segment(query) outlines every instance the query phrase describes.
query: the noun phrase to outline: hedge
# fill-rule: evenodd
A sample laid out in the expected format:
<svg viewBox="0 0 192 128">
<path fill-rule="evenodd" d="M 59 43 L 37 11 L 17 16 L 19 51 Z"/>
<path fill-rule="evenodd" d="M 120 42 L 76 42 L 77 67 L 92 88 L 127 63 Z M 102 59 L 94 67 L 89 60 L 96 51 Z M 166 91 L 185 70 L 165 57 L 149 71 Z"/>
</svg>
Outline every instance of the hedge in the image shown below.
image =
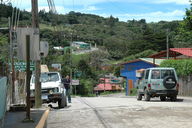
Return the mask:
<svg viewBox="0 0 192 128">
<path fill-rule="evenodd" d="M 192 75 L 192 59 L 183 59 L 181 60 L 167 60 L 163 61 L 160 65 L 160 67 L 170 67 L 175 68 L 176 72 L 177 72 L 178 76 L 187 76 Z"/>
</svg>

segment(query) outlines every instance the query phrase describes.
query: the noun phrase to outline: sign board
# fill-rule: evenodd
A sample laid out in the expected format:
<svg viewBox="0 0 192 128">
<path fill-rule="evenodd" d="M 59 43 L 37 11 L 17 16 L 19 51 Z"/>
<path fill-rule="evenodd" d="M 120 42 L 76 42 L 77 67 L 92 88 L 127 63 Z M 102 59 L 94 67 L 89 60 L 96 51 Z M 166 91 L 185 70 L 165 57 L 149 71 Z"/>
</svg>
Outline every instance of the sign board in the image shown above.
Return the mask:
<svg viewBox="0 0 192 128">
<path fill-rule="evenodd" d="M 15 70 L 21 71 L 25 71 L 26 69 L 26 63 L 24 62 L 15 62 L 14 65 L 15 66 Z M 30 70 L 33 71 L 35 70 L 35 66 L 34 63 L 30 63 Z"/>
<path fill-rule="evenodd" d="M 48 55 L 49 49 L 49 45 L 47 41 L 40 41 L 40 51 L 41 57 L 46 57 Z"/>
<path fill-rule="evenodd" d="M 61 64 L 53 64 L 50 66 L 56 70 L 61 71 Z"/>
<path fill-rule="evenodd" d="M 47 66 L 48 65 L 41 65 L 41 72 L 49 72 L 49 70 Z"/>
<path fill-rule="evenodd" d="M 72 80 L 72 85 L 79 85 L 79 80 Z"/>
<path fill-rule="evenodd" d="M 39 29 L 35 28 L 18 28 L 16 29 L 17 35 L 17 44 L 18 48 L 17 51 L 17 55 L 19 60 L 23 60 L 26 61 L 26 35 L 30 35 L 30 60 L 40 60 L 40 52 L 39 35 Z"/>
</svg>

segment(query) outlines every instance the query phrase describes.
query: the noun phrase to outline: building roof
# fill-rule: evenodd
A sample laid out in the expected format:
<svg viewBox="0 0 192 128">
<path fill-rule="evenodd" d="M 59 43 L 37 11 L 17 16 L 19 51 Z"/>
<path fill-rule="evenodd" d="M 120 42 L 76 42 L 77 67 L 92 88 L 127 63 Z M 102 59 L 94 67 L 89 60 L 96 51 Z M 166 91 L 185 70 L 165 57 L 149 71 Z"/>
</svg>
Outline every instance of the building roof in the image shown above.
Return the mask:
<svg viewBox="0 0 192 128">
<path fill-rule="evenodd" d="M 143 61 L 147 63 L 158 65 L 160 65 L 160 63 L 164 60 L 166 59 L 155 59 L 155 63 L 153 63 L 153 58 L 140 58 L 138 59 L 126 62 L 121 64 L 122 65 L 130 63 L 138 62 L 139 61 Z"/>
<path fill-rule="evenodd" d="M 79 45 L 87 45 L 87 43 L 78 41 L 73 41 L 75 42 L 71 42 Z"/>
<path fill-rule="evenodd" d="M 169 57 L 174 57 L 175 59 L 178 55 L 179 56 L 183 55 L 188 57 L 192 57 L 192 48 L 170 48 L 169 51 Z M 166 58 L 167 55 L 167 51 L 165 50 L 163 51 L 162 51 L 158 53 L 154 54 L 148 57 L 155 58 Z"/>
<path fill-rule="evenodd" d="M 187 56 L 192 57 L 192 48 L 171 48 L 170 50 L 181 54 Z"/>
</svg>

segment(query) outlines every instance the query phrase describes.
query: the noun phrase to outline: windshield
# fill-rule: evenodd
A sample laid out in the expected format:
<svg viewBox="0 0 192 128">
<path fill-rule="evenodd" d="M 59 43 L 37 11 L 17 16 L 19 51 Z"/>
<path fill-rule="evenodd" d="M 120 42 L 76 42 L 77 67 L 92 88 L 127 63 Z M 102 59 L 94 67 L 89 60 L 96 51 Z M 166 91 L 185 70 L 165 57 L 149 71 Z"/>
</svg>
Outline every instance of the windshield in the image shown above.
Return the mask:
<svg viewBox="0 0 192 128">
<path fill-rule="evenodd" d="M 54 82 L 59 81 L 59 77 L 58 73 L 42 73 L 40 79 L 40 80 L 42 83 L 49 82 Z M 35 79 L 34 74 L 32 78 L 32 83 L 35 83 Z"/>
</svg>

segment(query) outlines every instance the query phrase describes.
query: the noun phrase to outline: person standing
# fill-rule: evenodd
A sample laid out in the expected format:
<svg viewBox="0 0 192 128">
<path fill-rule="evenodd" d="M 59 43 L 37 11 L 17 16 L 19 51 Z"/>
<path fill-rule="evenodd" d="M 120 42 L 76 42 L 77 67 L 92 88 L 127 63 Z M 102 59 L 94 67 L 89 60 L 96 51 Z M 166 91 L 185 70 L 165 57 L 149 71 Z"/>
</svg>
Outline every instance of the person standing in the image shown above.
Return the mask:
<svg viewBox="0 0 192 128">
<path fill-rule="evenodd" d="M 67 75 L 65 79 L 63 80 L 65 89 L 66 89 L 66 94 L 68 98 L 68 103 L 71 103 L 71 93 L 70 95 L 71 91 L 70 86 L 71 85 L 71 81 L 68 75 Z"/>
</svg>

